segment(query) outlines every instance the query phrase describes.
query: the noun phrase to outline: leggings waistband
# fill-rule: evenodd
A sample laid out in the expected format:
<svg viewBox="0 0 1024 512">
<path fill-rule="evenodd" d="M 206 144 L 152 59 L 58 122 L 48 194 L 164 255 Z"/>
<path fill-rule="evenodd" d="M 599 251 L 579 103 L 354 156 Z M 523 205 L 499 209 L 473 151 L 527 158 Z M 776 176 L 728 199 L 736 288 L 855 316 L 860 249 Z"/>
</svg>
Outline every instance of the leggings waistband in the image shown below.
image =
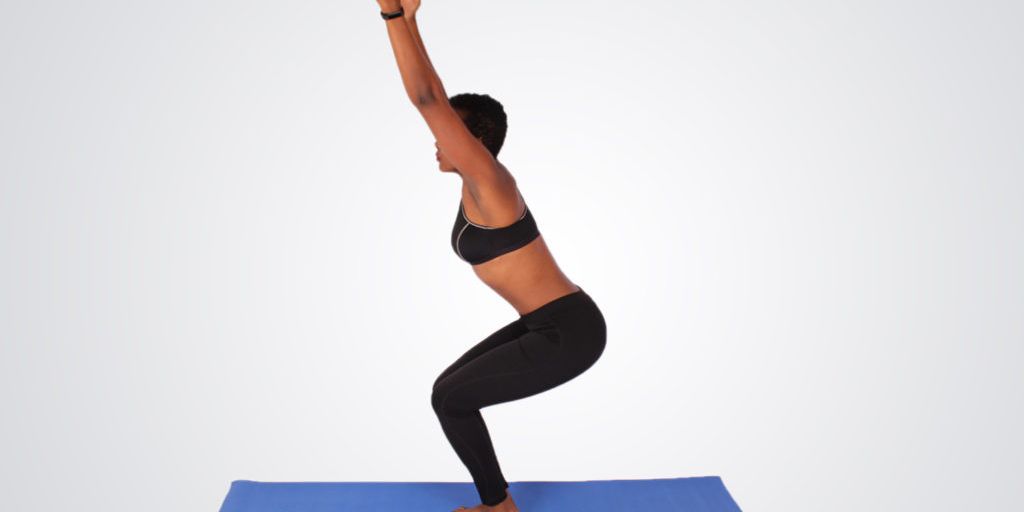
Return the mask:
<svg viewBox="0 0 1024 512">
<path fill-rule="evenodd" d="M 520 320 L 524 322 L 527 326 L 538 325 L 551 319 L 561 312 L 578 307 L 582 304 L 587 304 L 591 306 L 596 306 L 590 296 L 577 284 L 578 290 L 552 300 L 525 314 L 520 314 Z"/>
</svg>

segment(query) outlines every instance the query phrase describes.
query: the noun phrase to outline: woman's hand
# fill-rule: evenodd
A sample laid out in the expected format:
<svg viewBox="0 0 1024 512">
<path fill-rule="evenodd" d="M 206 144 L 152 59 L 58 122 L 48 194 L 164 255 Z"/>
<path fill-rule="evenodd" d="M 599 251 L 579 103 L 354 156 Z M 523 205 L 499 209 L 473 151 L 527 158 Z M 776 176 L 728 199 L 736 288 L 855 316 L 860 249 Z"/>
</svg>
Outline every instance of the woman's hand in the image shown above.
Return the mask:
<svg viewBox="0 0 1024 512">
<path fill-rule="evenodd" d="M 397 11 L 401 7 L 403 7 L 401 0 L 377 0 L 382 12 L 393 12 Z M 406 12 L 406 16 L 409 14 Z"/>
<path fill-rule="evenodd" d="M 401 0 L 401 6 L 403 7 L 405 14 L 403 15 L 407 18 L 413 18 L 415 14 L 420 6 L 420 0 Z"/>
</svg>

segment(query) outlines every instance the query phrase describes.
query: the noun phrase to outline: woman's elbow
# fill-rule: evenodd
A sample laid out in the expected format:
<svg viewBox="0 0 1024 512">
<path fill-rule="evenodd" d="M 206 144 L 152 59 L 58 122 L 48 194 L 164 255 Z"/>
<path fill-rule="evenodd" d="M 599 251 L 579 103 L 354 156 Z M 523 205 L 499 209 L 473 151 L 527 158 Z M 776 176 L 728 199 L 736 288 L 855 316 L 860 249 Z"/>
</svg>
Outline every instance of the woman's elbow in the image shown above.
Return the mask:
<svg viewBox="0 0 1024 512">
<path fill-rule="evenodd" d="M 433 89 L 425 89 L 416 92 L 410 95 L 410 99 L 417 108 L 430 106 L 435 104 L 442 99 L 447 100 L 443 94 Z"/>
</svg>

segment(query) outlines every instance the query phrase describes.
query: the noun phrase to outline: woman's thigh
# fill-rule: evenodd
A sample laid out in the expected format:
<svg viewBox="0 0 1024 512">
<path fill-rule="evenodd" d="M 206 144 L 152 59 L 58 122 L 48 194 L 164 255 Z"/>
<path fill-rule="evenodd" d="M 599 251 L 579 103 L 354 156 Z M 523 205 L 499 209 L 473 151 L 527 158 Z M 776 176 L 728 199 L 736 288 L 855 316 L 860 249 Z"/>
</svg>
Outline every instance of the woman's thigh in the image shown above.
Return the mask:
<svg viewBox="0 0 1024 512">
<path fill-rule="evenodd" d="M 520 319 L 516 319 L 488 336 L 483 340 L 472 347 L 451 364 L 435 379 L 434 386 L 435 388 L 441 380 L 460 368 L 470 361 L 491 350 L 514 340 L 528 332 L 527 328 Z"/>
<path fill-rule="evenodd" d="M 583 371 L 580 365 L 574 363 L 574 355 L 564 350 L 566 345 L 560 341 L 557 331 L 553 330 L 530 330 L 510 341 L 480 354 L 438 381 L 435 386 L 432 399 L 435 410 L 449 414 L 467 414 L 487 406 L 528 397 L 553 388 L 573 378 Z"/>
</svg>

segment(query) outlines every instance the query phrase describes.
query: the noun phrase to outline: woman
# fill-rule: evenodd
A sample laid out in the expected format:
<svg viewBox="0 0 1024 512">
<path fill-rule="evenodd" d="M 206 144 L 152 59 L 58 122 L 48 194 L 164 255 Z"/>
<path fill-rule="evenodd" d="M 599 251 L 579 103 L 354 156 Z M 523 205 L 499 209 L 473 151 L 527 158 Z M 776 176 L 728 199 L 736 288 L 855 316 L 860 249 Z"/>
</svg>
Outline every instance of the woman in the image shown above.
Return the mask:
<svg viewBox="0 0 1024 512">
<path fill-rule="evenodd" d="M 527 397 L 557 386 L 583 373 L 599 359 L 605 347 L 606 329 L 603 315 L 589 295 L 565 276 L 555 262 L 510 172 L 495 158 L 505 138 L 506 120 L 502 105 L 488 95 L 460 94 L 449 99 L 424 49 L 415 18 L 420 0 L 378 0 L 408 97 L 423 116 L 435 137 L 440 171 L 457 173 L 462 179 L 461 199 L 450 241 L 457 256 L 471 265 L 475 274 L 519 312 L 519 316 L 467 351 L 439 375 L 433 384 L 432 403 L 448 441 L 470 472 L 481 500 L 471 511 L 517 511 L 502 474 L 480 408 Z"/>
</svg>

